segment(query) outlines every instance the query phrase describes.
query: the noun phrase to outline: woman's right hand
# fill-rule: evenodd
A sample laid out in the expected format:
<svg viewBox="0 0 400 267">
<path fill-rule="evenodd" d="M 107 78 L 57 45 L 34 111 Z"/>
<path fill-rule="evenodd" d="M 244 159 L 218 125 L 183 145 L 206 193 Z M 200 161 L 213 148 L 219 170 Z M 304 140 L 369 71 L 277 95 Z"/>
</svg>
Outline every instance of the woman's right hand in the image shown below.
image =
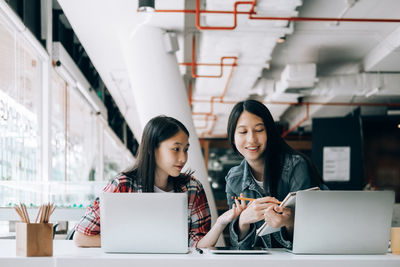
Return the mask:
<svg viewBox="0 0 400 267">
<path fill-rule="evenodd" d="M 259 198 L 250 202 L 247 206 L 247 208 L 242 211 L 239 218 L 239 229 L 241 233 L 241 235 L 239 236 L 246 235 L 250 227 L 250 224 L 253 223 L 257 222 L 263 219 L 264 219 L 264 213 L 267 208 L 273 205 L 279 204 L 279 202 L 276 198 L 272 197 L 262 197 L 264 198 Z"/>
</svg>

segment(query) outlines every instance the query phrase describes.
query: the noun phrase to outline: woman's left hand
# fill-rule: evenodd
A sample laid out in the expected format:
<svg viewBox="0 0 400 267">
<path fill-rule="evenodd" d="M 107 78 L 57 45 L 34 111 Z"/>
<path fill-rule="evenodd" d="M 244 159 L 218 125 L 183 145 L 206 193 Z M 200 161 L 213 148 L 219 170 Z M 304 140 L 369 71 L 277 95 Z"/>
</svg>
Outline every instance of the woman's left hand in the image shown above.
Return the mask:
<svg viewBox="0 0 400 267">
<path fill-rule="evenodd" d="M 225 212 L 220 216 L 218 217 L 217 222 L 218 223 L 222 225 L 226 225 L 233 221 L 235 218 L 239 216 L 244 209 L 246 209 L 247 206 L 244 200 L 241 200 L 240 202 L 236 199 L 235 198 L 235 203 L 232 204 L 232 208 L 229 210 Z M 243 197 L 243 194 L 241 194 L 241 197 Z"/>
<path fill-rule="evenodd" d="M 276 205 L 273 205 L 266 209 L 264 213 L 264 218 L 268 225 L 275 228 L 286 227 L 287 231 L 290 233 L 294 232 L 293 231 L 294 223 L 294 214 L 293 214 L 291 209 L 286 207 L 280 207 Z"/>
</svg>

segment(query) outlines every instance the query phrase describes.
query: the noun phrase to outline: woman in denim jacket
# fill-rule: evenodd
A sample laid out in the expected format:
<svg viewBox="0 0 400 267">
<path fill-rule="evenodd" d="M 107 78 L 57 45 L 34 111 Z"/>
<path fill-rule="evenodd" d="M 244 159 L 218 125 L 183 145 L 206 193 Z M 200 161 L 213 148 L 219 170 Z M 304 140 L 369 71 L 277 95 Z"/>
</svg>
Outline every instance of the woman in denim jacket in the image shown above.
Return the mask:
<svg viewBox="0 0 400 267">
<path fill-rule="evenodd" d="M 294 222 L 294 213 L 290 208 L 278 207 L 278 199 L 282 201 L 288 193 L 316 186 L 324 187 L 314 165 L 306 156 L 294 150 L 282 139 L 277 130 L 273 118 L 265 105 L 255 100 L 246 100 L 236 104 L 231 112 L 228 123 L 228 138 L 234 150 L 240 153 L 244 158 L 240 165 L 231 168 L 226 177 L 226 193 L 229 206 L 234 203 L 232 198 L 242 194 L 246 197 L 257 199 L 250 202 L 246 207 L 245 203 L 241 203 L 243 211 L 230 225 L 230 234 L 232 245 L 243 249 L 261 245 L 267 247 L 282 247 L 291 248 Z M 262 236 L 259 241 L 256 236 L 256 229 L 262 225 L 265 221 L 274 228 L 280 228 L 279 232 Z"/>
</svg>

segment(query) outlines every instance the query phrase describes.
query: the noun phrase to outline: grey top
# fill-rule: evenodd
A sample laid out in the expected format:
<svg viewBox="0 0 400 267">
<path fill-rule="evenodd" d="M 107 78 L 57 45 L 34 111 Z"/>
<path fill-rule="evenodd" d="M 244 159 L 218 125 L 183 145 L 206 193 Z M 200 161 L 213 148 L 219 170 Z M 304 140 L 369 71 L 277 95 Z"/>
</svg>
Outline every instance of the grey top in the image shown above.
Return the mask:
<svg viewBox="0 0 400 267">
<path fill-rule="evenodd" d="M 300 190 L 311 188 L 311 182 L 308 165 L 305 159 L 301 155 L 295 154 L 286 154 L 283 159 L 283 164 L 281 176 L 278 182 L 277 191 L 277 196 L 273 196 L 282 201 L 288 193 Z M 259 198 L 271 195 L 269 188 L 264 188 L 264 190 L 257 185 L 253 178 L 250 167 L 246 160 L 243 160 L 240 165 L 231 168 L 226 177 L 226 193 L 229 207 L 231 207 L 234 202 L 231 196 L 239 196 L 242 192 L 246 198 Z M 246 237 L 239 241 L 237 230 L 238 218 L 236 218 L 230 225 L 230 235 L 232 246 L 244 249 L 247 248 L 254 247 L 256 242 L 256 229 L 260 227 L 264 222 L 264 220 L 259 221 L 251 225 L 249 232 Z M 266 247 L 272 247 L 272 243 L 271 238 L 273 238 L 284 247 L 288 248 L 292 248 L 292 242 L 286 239 L 285 228 L 281 228 L 281 231 L 266 235 L 261 237 L 263 242 Z"/>
</svg>

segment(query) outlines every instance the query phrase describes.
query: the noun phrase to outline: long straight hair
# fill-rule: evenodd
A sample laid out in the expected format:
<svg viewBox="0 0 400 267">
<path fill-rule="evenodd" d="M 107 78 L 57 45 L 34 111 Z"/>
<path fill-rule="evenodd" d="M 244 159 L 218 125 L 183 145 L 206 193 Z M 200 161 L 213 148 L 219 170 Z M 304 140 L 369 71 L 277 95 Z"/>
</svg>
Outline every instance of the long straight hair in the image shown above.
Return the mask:
<svg viewBox="0 0 400 267">
<path fill-rule="evenodd" d="M 157 166 L 155 156 L 155 151 L 160 145 L 164 141 L 172 137 L 181 130 L 189 137 L 189 132 L 185 126 L 181 122 L 174 118 L 161 115 L 153 118 L 146 125 L 143 131 L 141 142 L 137 154 L 137 159 L 135 165 L 130 169 L 121 173 L 132 179 L 135 179 L 143 192 L 154 192 L 154 187 L 155 173 Z M 187 180 L 191 176 L 192 172 L 188 172 L 172 179 L 167 177 L 172 180 L 174 185 L 174 191 L 177 191 L 179 185 Z"/>
<path fill-rule="evenodd" d="M 228 135 L 228 139 L 233 149 L 237 152 L 238 151 L 235 145 L 234 139 L 237 122 L 241 114 L 245 111 L 252 113 L 262 119 L 266 130 L 267 138 L 267 142 L 264 154 L 264 188 L 270 187 L 271 196 L 276 196 L 278 183 L 282 172 L 282 165 L 285 154 L 298 154 L 304 157 L 308 165 L 312 186 L 319 186 L 321 183 L 321 179 L 314 165 L 308 157 L 301 153 L 291 148 L 280 135 L 277 129 L 271 113 L 265 105 L 255 100 L 246 100 L 237 103 L 233 108 L 229 117 L 227 129 Z"/>
</svg>

